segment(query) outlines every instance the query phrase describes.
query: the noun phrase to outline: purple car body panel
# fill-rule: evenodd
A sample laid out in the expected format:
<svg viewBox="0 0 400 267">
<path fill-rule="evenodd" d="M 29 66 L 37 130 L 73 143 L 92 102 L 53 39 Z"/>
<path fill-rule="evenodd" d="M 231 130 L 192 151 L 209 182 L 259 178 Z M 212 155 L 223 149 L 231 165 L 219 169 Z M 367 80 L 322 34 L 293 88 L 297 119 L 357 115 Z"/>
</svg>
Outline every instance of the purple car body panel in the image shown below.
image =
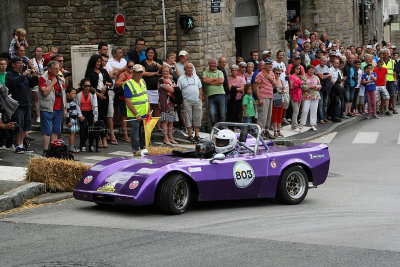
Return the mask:
<svg viewBox="0 0 400 267">
<path fill-rule="evenodd" d="M 198 200 L 203 201 L 266 198 L 275 198 L 278 183 L 282 173 L 286 168 L 292 165 L 301 165 L 308 175 L 309 182 L 316 186 L 325 182 L 328 174 L 330 159 L 327 145 L 321 144 L 309 143 L 294 147 L 275 147 L 272 143 L 268 143 L 268 150 L 260 146 L 256 155 L 247 152 L 233 156 L 227 156 L 225 160 L 215 161 L 211 164 L 209 159 L 173 157 L 171 154 L 151 156 L 140 158 L 113 158 L 98 163 L 90 168 L 83 176 L 74 192 L 74 197 L 81 200 L 112 204 L 147 205 L 154 203 L 157 187 L 163 178 L 172 173 L 182 173 L 196 185 L 198 193 Z M 235 173 L 241 173 L 247 177 L 253 176 L 251 181 L 242 186 L 238 183 L 240 177 L 234 178 Z M 254 145 L 256 138 L 248 138 L 246 145 Z M 237 169 L 244 166 L 245 170 Z"/>
</svg>

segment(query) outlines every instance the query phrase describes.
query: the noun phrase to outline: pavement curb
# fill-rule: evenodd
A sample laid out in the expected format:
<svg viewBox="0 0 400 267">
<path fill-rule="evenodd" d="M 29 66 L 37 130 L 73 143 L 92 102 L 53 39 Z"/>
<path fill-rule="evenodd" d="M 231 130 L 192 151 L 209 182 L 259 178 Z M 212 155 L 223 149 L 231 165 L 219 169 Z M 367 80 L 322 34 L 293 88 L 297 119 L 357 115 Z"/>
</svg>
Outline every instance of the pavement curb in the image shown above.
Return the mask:
<svg viewBox="0 0 400 267">
<path fill-rule="evenodd" d="M 0 212 L 1 212 L 15 208 L 21 206 L 26 200 L 42 194 L 45 192 L 45 185 L 42 183 L 33 182 L 15 188 L 7 192 L 0 196 Z"/>
<path fill-rule="evenodd" d="M 73 198 L 73 193 L 71 192 L 60 192 L 58 193 L 48 193 L 38 196 L 36 200 L 33 201 L 33 203 L 38 204 L 43 204 L 57 202 L 64 199 Z"/>
<path fill-rule="evenodd" d="M 279 140 L 274 142 L 278 145 L 293 146 L 298 146 L 309 141 L 320 137 L 330 133 L 337 129 L 339 129 L 355 123 L 359 121 L 364 119 L 364 116 L 360 115 L 361 116 L 356 116 L 351 118 L 342 120 L 342 122 L 338 123 L 334 123 L 328 128 L 322 131 L 318 131 L 317 133 L 312 135 L 308 137 L 300 138 L 296 138 L 284 140 Z"/>
</svg>

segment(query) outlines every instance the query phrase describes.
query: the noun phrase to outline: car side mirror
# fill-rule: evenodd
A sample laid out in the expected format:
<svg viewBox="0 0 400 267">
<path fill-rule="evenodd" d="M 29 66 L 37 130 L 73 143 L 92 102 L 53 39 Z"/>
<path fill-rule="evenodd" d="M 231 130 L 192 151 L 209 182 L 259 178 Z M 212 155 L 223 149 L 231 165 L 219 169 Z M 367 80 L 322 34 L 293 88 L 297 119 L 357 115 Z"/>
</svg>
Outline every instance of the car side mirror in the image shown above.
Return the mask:
<svg viewBox="0 0 400 267">
<path fill-rule="evenodd" d="M 246 142 L 248 135 L 249 131 L 249 127 L 245 126 L 241 129 L 241 130 L 239 138 L 239 142 L 244 143 Z"/>
<path fill-rule="evenodd" d="M 214 161 L 219 160 L 225 160 L 225 158 L 226 158 L 224 154 L 220 153 L 217 154 L 216 154 L 210 159 L 210 163 L 214 163 Z"/>
</svg>

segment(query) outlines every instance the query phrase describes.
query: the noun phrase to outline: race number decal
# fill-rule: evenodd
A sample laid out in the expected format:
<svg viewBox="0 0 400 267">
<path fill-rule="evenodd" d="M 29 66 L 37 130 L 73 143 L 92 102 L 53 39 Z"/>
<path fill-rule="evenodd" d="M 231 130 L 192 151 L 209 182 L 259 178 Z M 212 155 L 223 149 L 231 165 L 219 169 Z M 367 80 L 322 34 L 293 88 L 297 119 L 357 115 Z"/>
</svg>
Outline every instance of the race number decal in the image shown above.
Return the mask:
<svg viewBox="0 0 400 267">
<path fill-rule="evenodd" d="M 253 169 L 249 163 L 242 161 L 238 161 L 234 166 L 233 171 L 233 175 L 235 183 L 239 188 L 245 188 L 249 186 L 253 181 L 255 178 L 255 174 Z"/>
</svg>

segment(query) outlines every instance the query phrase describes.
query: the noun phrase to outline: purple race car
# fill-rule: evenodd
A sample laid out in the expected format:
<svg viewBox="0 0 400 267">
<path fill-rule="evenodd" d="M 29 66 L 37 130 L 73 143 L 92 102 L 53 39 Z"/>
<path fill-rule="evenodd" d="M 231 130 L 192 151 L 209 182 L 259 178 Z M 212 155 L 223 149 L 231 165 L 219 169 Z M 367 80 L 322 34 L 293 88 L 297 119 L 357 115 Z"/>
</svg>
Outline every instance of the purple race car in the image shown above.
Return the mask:
<svg viewBox="0 0 400 267">
<path fill-rule="evenodd" d="M 94 202 L 100 204 L 131 205 L 138 206 L 156 204 L 165 212 L 171 214 L 179 214 L 184 212 L 193 200 L 204 201 L 267 198 L 277 198 L 281 203 L 290 204 L 299 204 L 306 196 L 309 188 L 313 188 L 325 182 L 328 174 L 330 159 L 327 145 L 322 144 L 308 143 L 295 147 L 276 147 L 272 142 L 266 143 L 260 138 L 261 128 L 255 124 L 229 123 L 218 123 L 212 128 L 211 137 L 207 142 L 200 141 L 196 146 L 196 151 L 183 152 L 175 151 L 171 154 L 148 156 L 143 156 L 139 158 L 113 158 L 100 162 L 89 169 L 80 180 L 73 194 L 76 199 Z M 241 132 L 233 137 L 229 135 L 227 127 L 241 128 Z M 218 152 L 232 144 L 234 150 L 224 154 Z"/>
</svg>

